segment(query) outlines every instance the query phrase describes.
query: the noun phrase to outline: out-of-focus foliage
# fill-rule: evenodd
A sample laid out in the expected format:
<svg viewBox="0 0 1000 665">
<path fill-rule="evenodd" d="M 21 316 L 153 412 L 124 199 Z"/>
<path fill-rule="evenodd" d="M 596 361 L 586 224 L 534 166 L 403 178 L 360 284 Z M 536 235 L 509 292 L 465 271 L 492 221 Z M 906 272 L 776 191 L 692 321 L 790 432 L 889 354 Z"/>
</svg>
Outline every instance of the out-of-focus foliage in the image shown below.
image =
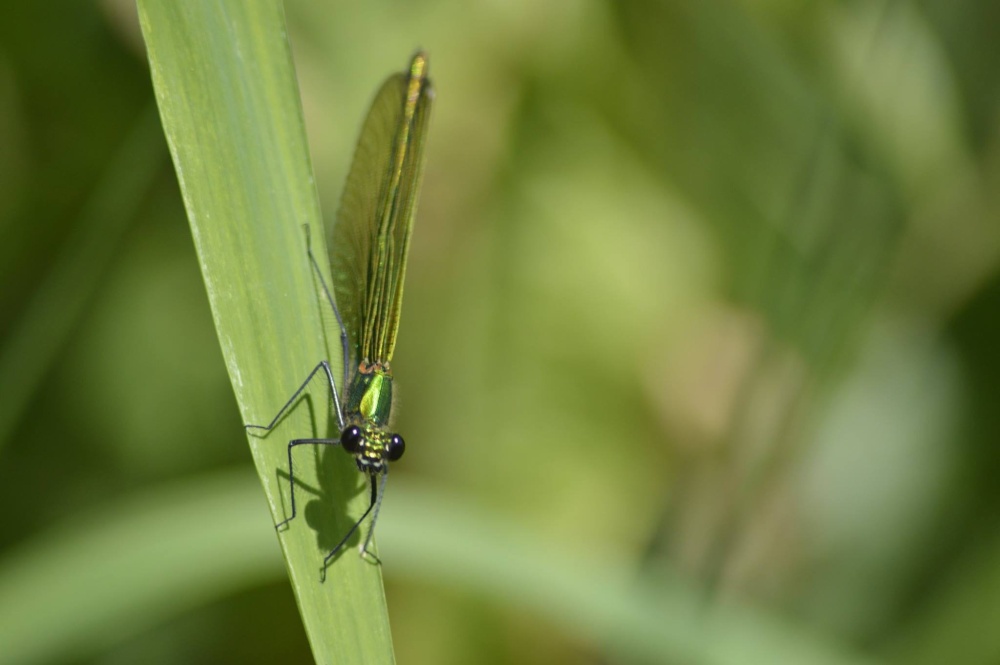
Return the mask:
<svg viewBox="0 0 1000 665">
<path fill-rule="evenodd" d="M 399 662 L 466 663 L 636 662 L 584 610 L 546 595 L 563 577 L 520 590 L 524 542 L 571 573 L 612 560 L 619 575 L 669 600 L 678 585 L 712 609 L 749 608 L 757 619 L 695 634 L 707 655 L 752 646 L 765 653 L 774 624 L 834 655 L 887 663 L 995 663 L 1000 655 L 991 620 L 999 609 L 1000 535 L 996 528 L 1000 381 L 999 337 L 1000 9 L 990 0 L 895 2 L 708 2 L 322 3 L 288 0 L 286 9 L 324 214 L 332 216 L 361 119 L 376 85 L 419 45 L 430 53 L 437 96 L 394 370 L 401 387 L 399 428 L 411 445 L 389 484 L 382 535 L 387 597 Z M 147 541 L 186 542 L 162 521 L 121 520 L 207 478 L 253 473 L 170 165 L 149 123 L 152 94 L 133 6 L 124 1 L 61 2 L 9 7 L 0 21 L 0 361 L 0 609 L 12 575 L 33 569 L 39 598 L 59 598 L 58 577 L 74 560 L 45 555 L 47 545 L 115 541 L 65 536 L 124 524 L 118 556 Z M 309 652 L 277 558 L 220 548 L 167 571 L 157 602 L 134 613 L 90 612 L 109 619 L 63 649 L 53 662 L 308 662 Z M 470 548 L 456 550 L 449 576 L 427 563 L 429 549 L 395 544 L 443 539 L 451 514 L 490 516 L 517 532 L 469 530 Z M 134 601 L 112 574 L 78 603 L 94 609 Z M 394 497 L 418 497 L 429 488 L 439 500 L 398 507 L 407 522 L 393 529 Z M 495 558 L 475 557 L 475 544 L 493 539 Z M 237 573 L 202 578 L 231 561 Z M 232 546 L 266 548 L 267 537 Z M 258 503 L 262 533 L 272 528 Z"/>
</svg>

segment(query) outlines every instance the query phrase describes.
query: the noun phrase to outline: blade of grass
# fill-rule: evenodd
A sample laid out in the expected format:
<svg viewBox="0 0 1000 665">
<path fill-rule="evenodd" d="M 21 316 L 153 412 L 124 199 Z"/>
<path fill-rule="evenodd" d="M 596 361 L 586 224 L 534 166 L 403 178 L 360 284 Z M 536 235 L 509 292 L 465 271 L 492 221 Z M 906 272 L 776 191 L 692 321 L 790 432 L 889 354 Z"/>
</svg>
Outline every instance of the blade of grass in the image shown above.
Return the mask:
<svg viewBox="0 0 1000 665">
<path fill-rule="evenodd" d="M 168 0 L 139 0 L 138 5 L 160 112 L 183 195 L 222 349 L 245 423 L 268 423 L 320 359 L 330 358 L 339 376 L 339 352 L 331 354 L 328 342 L 339 336 L 324 332 L 322 302 L 307 259 L 303 223 L 320 229 L 320 214 L 309 159 L 296 80 L 286 37 L 282 5 L 275 0 L 223 0 L 179 3 Z M 321 455 L 299 454 L 295 474 L 304 480 L 298 495 L 299 515 L 279 537 L 313 653 L 318 663 L 390 663 L 394 661 L 380 571 L 349 550 L 331 565 L 325 583 L 319 580 L 323 557 L 367 504 L 360 478 L 349 457 L 332 448 Z M 279 426 L 265 437 L 250 436 L 250 447 L 276 523 L 289 516 L 286 445 L 290 438 L 327 436 L 330 430 L 328 389 L 318 378 Z M 319 256 L 324 256 L 321 231 L 311 233 Z"/>
<path fill-rule="evenodd" d="M 123 143 L 104 169 L 51 270 L 37 290 L 25 312 L 14 324 L 0 351 L 0 385 L 4 386 L 4 396 L 0 403 L 0 450 L 8 442 L 22 415 L 85 312 L 128 227 L 135 219 L 138 208 L 164 164 L 163 140 L 155 109 L 151 107 L 140 115 Z"/>
<path fill-rule="evenodd" d="M 0 663 L 50 663 L 89 658 L 127 638 L 149 630 L 171 617 L 237 592 L 277 578 L 281 574 L 280 559 L 272 537 L 262 523 L 268 518 L 249 468 L 175 483 L 121 499 L 90 514 L 79 514 L 3 554 L 0 570 Z"/>
<path fill-rule="evenodd" d="M 69 654 L 83 658 L 184 611 L 280 574 L 271 538 L 259 525 L 264 513 L 255 497 L 258 491 L 245 471 L 227 471 L 155 488 L 88 515 L 78 515 L 0 557 L 0 663 L 47 663 Z M 680 662 L 710 665 L 787 664 L 872 665 L 876 662 L 775 617 L 748 607 L 709 605 L 702 594 L 677 580 L 634 578 L 628 561 L 562 549 L 538 541 L 522 529 L 443 492 L 397 480 L 380 532 L 396 572 L 417 580 L 473 592 L 559 626 L 589 644 L 602 639 L 619 659 L 639 658 L 643 662 Z"/>
<path fill-rule="evenodd" d="M 937 663 L 958 662 L 968 665 L 986 665 L 1000 661 L 1000 635 L 995 631 L 996 607 L 1000 606 L 1000 538 L 995 535 L 970 548 L 942 579 L 937 590 L 929 600 L 914 610 L 914 614 L 883 650 L 887 661 L 903 665 L 933 665 Z"/>
<path fill-rule="evenodd" d="M 385 555 L 394 562 L 393 572 L 427 583 L 451 586 L 464 592 L 476 591 L 499 603 L 548 619 L 589 643 L 600 640 L 617 659 L 641 662 L 696 663 L 707 665 L 875 665 L 876 660 L 831 641 L 779 617 L 738 603 L 715 603 L 680 576 L 637 577 L 633 561 L 560 547 L 540 541 L 515 524 L 470 506 L 467 501 L 396 478 L 390 505 L 379 524 Z"/>
</svg>

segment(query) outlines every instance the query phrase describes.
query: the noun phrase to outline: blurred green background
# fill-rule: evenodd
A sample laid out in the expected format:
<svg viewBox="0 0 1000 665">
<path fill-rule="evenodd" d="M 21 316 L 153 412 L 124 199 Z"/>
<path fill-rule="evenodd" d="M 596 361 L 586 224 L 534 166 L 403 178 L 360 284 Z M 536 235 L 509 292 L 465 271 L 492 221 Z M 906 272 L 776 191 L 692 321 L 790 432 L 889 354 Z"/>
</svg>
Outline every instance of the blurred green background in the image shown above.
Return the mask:
<svg viewBox="0 0 1000 665">
<path fill-rule="evenodd" d="M 402 663 L 700 663 L 680 652 L 666 660 L 629 652 L 512 570 L 502 589 L 471 561 L 459 575 L 416 559 L 392 516 L 395 506 L 426 493 L 479 519 L 489 542 L 518 542 L 555 569 L 611 570 L 663 601 L 675 590 L 703 609 L 742 608 L 725 636 L 736 655 L 777 635 L 813 644 L 808 657 L 750 662 L 979 663 L 1000 663 L 1000 408 L 1000 199 L 1000 6 L 990 0 L 795 2 L 790 0 L 321 3 L 288 0 L 286 9 L 323 213 L 332 216 L 364 113 L 378 84 L 419 46 L 430 52 L 437 95 L 394 369 L 401 388 L 399 429 L 410 444 L 389 485 L 379 537 L 397 659 Z M 39 634 L 51 647 L 12 656 L 0 638 L 0 662 L 107 663 L 258 663 L 311 661 L 262 496 L 242 490 L 257 482 L 217 341 L 176 182 L 159 129 L 134 6 L 125 0 L 61 1 L 5 7 L 0 25 L 0 630 Z M 171 570 L 141 568 L 198 534 L 201 496 L 240 497 L 256 537 L 216 544 Z M 194 517 L 171 532 L 142 530 L 184 500 Z M 431 541 L 448 514 L 418 515 L 404 527 Z M 139 602 L 125 569 L 161 586 Z M 102 563 L 108 572 L 93 585 L 72 577 Z M 524 559 L 493 549 L 500 565 L 524 568 Z M 707 629 L 696 640 L 724 639 Z"/>
</svg>

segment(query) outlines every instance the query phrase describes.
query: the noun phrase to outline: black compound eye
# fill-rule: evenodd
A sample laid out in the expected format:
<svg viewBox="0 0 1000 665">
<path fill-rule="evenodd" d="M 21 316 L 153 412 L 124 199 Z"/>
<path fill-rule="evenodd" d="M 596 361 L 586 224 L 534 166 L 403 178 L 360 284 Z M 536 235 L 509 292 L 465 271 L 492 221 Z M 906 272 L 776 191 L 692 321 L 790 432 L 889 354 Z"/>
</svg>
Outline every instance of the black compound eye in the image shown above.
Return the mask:
<svg viewBox="0 0 1000 665">
<path fill-rule="evenodd" d="M 343 431 L 340 438 L 341 444 L 345 451 L 354 454 L 360 452 L 363 440 L 363 436 L 359 427 L 352 425 Z"/>
<path fill-rule="evenodd" d="M 405 450 L 405 443 L 402 437 L 397 434 L 393 434 L 389 441 L 388 448 L 388 459 L 391 461 L 396 461 L 401 458 Z"/>
</svg>

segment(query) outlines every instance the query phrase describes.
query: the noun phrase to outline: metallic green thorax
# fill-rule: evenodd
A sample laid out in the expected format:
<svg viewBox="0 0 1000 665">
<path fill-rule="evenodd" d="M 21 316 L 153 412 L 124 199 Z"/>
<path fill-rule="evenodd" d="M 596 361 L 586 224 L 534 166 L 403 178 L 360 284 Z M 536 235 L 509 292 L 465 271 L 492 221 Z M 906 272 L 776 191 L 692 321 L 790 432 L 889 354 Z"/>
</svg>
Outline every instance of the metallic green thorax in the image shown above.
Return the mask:
<svg viewBox="0 0 1000 665">
<path fill-rule="evenodd" d="M 392 377 L 386 368 L 375 366 L 364 366 L 353 376 L 347 397 L 346 412 L 351 416 L 357 416 L 361 422 L 381 427 L 388 426 L 391 413 L 392 401 Z"/>
</svg>

